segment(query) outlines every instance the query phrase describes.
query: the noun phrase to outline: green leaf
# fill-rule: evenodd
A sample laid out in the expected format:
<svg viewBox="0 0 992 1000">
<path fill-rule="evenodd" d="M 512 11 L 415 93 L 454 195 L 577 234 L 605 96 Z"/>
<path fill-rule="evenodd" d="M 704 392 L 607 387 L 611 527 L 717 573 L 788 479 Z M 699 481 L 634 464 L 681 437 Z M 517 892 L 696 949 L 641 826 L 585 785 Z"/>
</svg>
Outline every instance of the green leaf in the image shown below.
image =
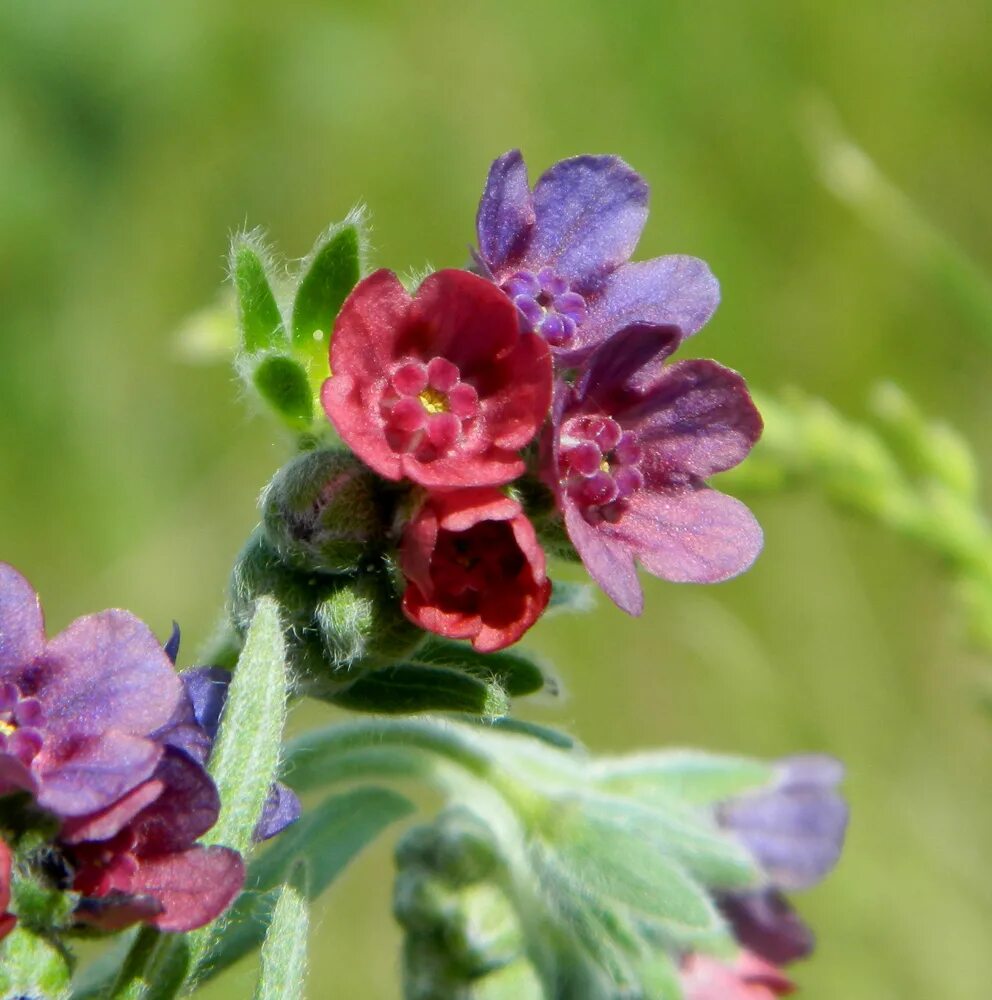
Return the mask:
<svg viewBox="0 0 992 1000">
<path fill-rule="evenodd" d="M 774 777 L 773 765 L 763 761 L 691 750 L 676 750 L 641 753 L 619 758 L 606 758 L 598 760 L 592 765 L 598 786 L 614 794 L 621 794 L 649 801 L 658 796 L 666 803 L 673 798 L 695 805 L 710 805 L 763 787 L 771 783 Z"/>
<path fill-rule="evenodd" d="M 217 822 L 203 838 L 205 844 L 225 844 L 247 855 L 253 844 L 252 838 L 277 771 L 286 712 L 287 678 L 283 629 L 276 601 L 264 596 L 256 604 L 256 610 L 232 679 L 209 767 L 220 794 L 222 806 Z"/>
<path fill-rule="evenodd" d="M 432 711 L 463 712 L 488 718 L 497 718 L 506 714 L 508 707 L 506 694 L 499 684 L 448 668 L 410 664 L 400 664 L 371 671 L 331 699 L 334 703 L 351 710 L 391 714 L 407 714 Z"/>
<path fill-rule="evenodd" d="M 294 868 L 289 882 L 280 890 L 261 951 L 261 969 L 253 1000 L 298 1000 L 302 995 L 307 965 L 307 944 L 309 923 L 306 863 L 299 862 Z"/>
<path fill-rule="evenodd" d="M 507 716 L 493 721 L 490 725 L 494 729 L 539 740 L 560 750 L 573 750 L 579 747 L 578 741 L 568 734 L 547 726 Z"/>
<path fill-rule="evenodd" d="M 0 948 L 0 996 L 13 998 L 28 997 L 34 1000 L 61 1000 L 69 995 L 70 972 L 66 955 L 48 939 L 29 930 L 22 925 L 18 925 L 4 940 Z"/>
<path fill-rule="evenodd" d="M 288 879 L 295 863 L 301 859 L 306 861 L 309 874 L 308 898 L 316 899 L 357 854 L 389 825 L 413 812 L 414 807 L 408 799 L 390 790 L 372 787 L 363 787 L 327 799 L 273 841 L 270 847 L 249 867 L 245 890 L 230 911 L 221 935 L 216 939 L 201 966 L 203 980 L 211 978 L 257 947 L 263 941 L 277 894 L 269 891 Z"/>
<path fill-rule="evenodd" d="M 444 667 L 481 679 L 494 681 L 511 696 L 515 697 L 530 694 L 543 688 L 547 680 L 545 672 L 530 657 L 518 651 L 510 652 L 479 653 L 466 643 L 432 636 L 427 638 L 411 657 L 412 661 L 421 665 Z"/>
<path fill-rule="evenodd" d="M 346 220 L 332 227 L 319 238 L 311 252 L 302 263 L 292 314 L 291 329 L 293 346 L 297 353 L 313 361 L 313 370 L 323 378 L 328 374 L 327 360 L 330 337 L 335 319 L 345 299 L 361 276 L 367 241 L 365 211 L 360 208 L 351 212 Z"/>
<path fill-rule="evenodd" d="M 258 231 L 240 234 L 233 240 L 229 257 L 230 273 L 235 289 L 243 349 L 249 354 L 283 345 L 286 340 L 280 311 L 270 285 L 267 272 L 268 253 Z"/>
<path fill-rule="evenodd" d="M 292 430 L 301 431 L 311 428 L 314 417 L 314 396 L 307 372 L 300 362 L 286 354 L 271 353 L 249 359 L 247 364 L 250 383 L 262 398 L 282 419 Z"/>
</svg>

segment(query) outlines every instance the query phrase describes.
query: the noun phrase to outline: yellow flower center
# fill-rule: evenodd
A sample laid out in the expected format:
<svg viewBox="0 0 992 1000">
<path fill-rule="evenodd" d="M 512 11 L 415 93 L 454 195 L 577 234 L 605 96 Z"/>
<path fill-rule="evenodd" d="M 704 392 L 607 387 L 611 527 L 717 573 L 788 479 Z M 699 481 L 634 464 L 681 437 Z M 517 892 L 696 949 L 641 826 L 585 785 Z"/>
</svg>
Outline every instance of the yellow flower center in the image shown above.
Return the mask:
<svg viewBox="0 0 992 1000">
<path fill-rule="evenodd" d="M 15 732 L 17 728 L 14 723 L 0 720 L 0 734 L 8 736 Z"/>
<path fill-rule="evenodd" d="M 449 407 L 448 398 L 446 394 L 429 386 L 419 393 L 419 399 L 426 410 L 432 414 L 449 412 Z"/>
</svg>

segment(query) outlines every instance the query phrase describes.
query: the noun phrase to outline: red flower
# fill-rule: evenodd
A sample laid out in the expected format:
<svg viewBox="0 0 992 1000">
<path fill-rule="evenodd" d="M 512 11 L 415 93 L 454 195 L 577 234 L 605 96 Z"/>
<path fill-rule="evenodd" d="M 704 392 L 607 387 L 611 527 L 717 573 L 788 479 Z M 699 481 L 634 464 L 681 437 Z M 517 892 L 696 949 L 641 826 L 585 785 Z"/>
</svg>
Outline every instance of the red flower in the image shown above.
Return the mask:
<svg viewBox="0 0 992 1000">
<path fill-rule="evenodd" d="M 470 639 L 477 650 L 490 653 L 514 643 L 536 621 L 548 603 L 552 586 L 546 575 L 545 557 L 532 526 L 519 504 L 491 488 L 478 488 L 430 495 L 405 530 L 400 550 L 401 565 L 408 582 L 403 598 L 403 612 L 418 626 L 445 637 Z"/>
<path fill-rule="evenodd" d="M 4 841 L 0 839 L 0 940 L 10 933 L 16 922 L 16 917 L 6 911 L 11 897 L 11 884 L 12 856 L 9 848 Z"/>
<path fill-rule="evenodd" d="M 697 953 L 689 955 L 682 963 L 681 979 L 685 1000 L 773 1000 L 777 997 L 788 995 L 794 991 L 794 985 L 779 969 L 750 952 L 742 951 L 731 965 L 713 957 Z"/>
<path fill-rule="evenodd" d="M 549 351 L 541 336 L 520 332 L 516 309 L 497 287 L 477 276 L 460 270 L 442 270 L 428 277 L 412 299 L 392 272 L 381 269 L 358 284 L 346 301 L 336 321 L 330 352 L 331 375 L 322 388 L 322 402 L 329 418 L 350 448 L 378 473 L 394 481 L 407 477 L 426 487 L 449 488 L 509 483 L 525 469 L 517 451 L 531 440 L 549 412 L 553 373 Z"/>
</svg>

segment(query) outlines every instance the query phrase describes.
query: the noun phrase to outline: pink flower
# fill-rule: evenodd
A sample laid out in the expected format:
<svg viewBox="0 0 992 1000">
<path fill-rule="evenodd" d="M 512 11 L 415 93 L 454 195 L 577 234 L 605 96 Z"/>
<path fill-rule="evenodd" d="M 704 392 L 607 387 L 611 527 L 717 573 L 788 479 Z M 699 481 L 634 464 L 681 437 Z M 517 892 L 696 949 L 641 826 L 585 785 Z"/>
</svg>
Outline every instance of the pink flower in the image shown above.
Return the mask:
<svg viewBox="0 0 992 1000">
<path fill-rule="evenodd" d="M 12 930 L 16 922 L 16 917 L 7 912 L 11 897 L 11 885 L 12 857 L 10 849 L 4 841 L 0 839 L 0 942 Z"/>
<path fill-rule="evenodd" d="M 359 283 L 346 301 L 336 321 L 330 353 L 331 375 L 322 388 L 322 401 L 328 416 L 346 443 L 367 464 L 389 480 L 407 478 L 430 488 L 450 488 L 503 484 L 517 477 L 525 470 L 517 451 L 532 440 L 549 411 L 552 387 L 552 363 L 546 343 L 537 334 L 520 332 L 516 309 L 502 292 L 484 279 L 465 271 L 444 270 L 427 277 L 412 299 L 392 272 L 380 270 Z"/>
<path fill-rule="evenodd" d="M 698 953 L 691 954 L 683 962 L 681 972 L 681 983 L 684 993 L 684 1000 L 770 1000 L 794 992 L 794 984 L 775 966 L 747 951 L 741 951 L 733 963 L 725 963 L 714 957 Z"/>
<path fill-rule="evenodd" d="M 552 586 L 546 575 L 545 557 L 532 526 L 519 504 L 492 488 L 477 488 L 430 495 L 407 526 L 400 548 L 401 565 L 408 582 L 403 598 L 403 611 L 412 622 L 429 631 L 450 638 L 469 639 L 479 652 L 490 652 L 509 646 L 534 624 L 548 603 Z"/>
</svg>

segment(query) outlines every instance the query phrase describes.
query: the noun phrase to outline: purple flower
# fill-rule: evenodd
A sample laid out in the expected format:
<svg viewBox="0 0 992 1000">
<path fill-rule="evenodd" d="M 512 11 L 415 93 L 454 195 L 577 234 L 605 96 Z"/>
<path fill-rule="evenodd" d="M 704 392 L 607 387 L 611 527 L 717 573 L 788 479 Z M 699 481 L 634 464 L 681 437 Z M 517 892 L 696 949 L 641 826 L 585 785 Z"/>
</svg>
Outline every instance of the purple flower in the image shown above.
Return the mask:
<svg viewBox="0 0 992 1000">
<path fill-rule="evenodd" d="M 841 854 L 850 812 L 837 787 L 844 775 L 843 765 L 831 756 L 811 754 L 785 758 L 778 763 L 776 779 L 771 788 L 738 797 L 720 804 L 716 814 L 719 825 L 742 841 L 766 873 L 773 888 L 788 891 L 800 890 L 815 885 L 835 866 Z"/>
<path fill-rule="evenodd" d="M 184 671 L 179 676 L 183 683 L 183 690 L 178 707 L 167 725 L 155 735 L 167 745 L 180 749 L 204 766 L 208 762 L 218 730 L 231 679 L 230 672 L 216 667 L 199 667 Z M 259 841 L 271 838 L 300 818 L 302 806 L 294 793 L 279 781 L 271 786 L 263 812 L 254 833 L 254 840 Z"/>
<path fill-rule="evenodd" d="M 815 948 L 815 938 L 811 930 L 781 893 L 767 888 L 759 892 L 722 894 L 717 897 L 718 906 L 733 931 L 735 938 L 742 947 L 775 965 L 782 966 L 809 956 Z"/>
<path fill-rule="evenodd" d="M 740 375 L 709 360 L 690 360 L 667 366 L 663 363 L 681 341 L 679 328 L 635 325 L 617 334 L 591 354 L 573 387 L 562 381 L 556 388 L 549 448 L 545 448 L 544 474 L 555 492 L 568 534 L 590 574 L 617 605 L 630 614 L 641 614 L 643 598 L 634 560 L 652 574 L 676 582 L 718 582 L 740 573 L 752 564 L 762 545 L 762 531 L 750 511 L 739 501 L 709 488 L 703 480 L 742 461 L 758 438 L 763 424 Z"/>
<path fill-rule="evenodd" d="M 477 214 L 478 264 L 483 273 L 499 284 L 517 305 L 524 329 L 540 331 L 554 351 L 560 364 L 572 364 L 610 336 L 632 324 L 670 325 L 678 328 L 683 338 L 695 333 L 710 318 L 719 301 L 719 285 L 703 261 L 677 254 L 637 263 L 629 263 L 648 215 L 648 184 L 624 162 L 616 156 L 581 156 L 558 162 L 540 177 L 531 192 L 523 158 L 517 149 L 497 158 L 490 170 Z"/>
<path fill-rule="evenodd" d="M 151 631 L 128 611 L 112 610 L 79 618 L 54 639 L 46 640 L 39 599 L 27 581 L 9 565 L 0 563 L 0 796 L 20 789 L 31 793 L 40 806 L 62 818 L 81 816 L 106 808 L 150 777 L 162 757 L 162 747 L 152 734 L 170 719 L 179 701 L 181 686 L 168 657 Z"/>
</svg>

